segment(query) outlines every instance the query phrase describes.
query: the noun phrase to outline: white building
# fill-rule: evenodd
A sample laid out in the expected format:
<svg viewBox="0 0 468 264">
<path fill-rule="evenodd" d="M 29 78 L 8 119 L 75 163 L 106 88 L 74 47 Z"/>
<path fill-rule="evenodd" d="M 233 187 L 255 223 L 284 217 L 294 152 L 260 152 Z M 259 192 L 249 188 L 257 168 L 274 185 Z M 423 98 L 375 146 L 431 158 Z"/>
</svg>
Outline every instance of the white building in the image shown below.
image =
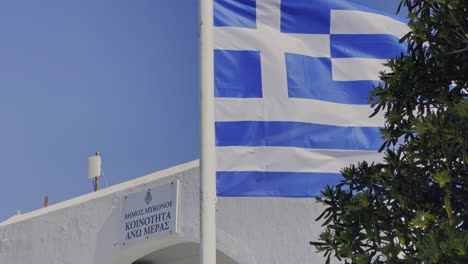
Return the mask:
<svg viewBox="0 0 468 264">
<path fill-rule="evenodd" d="M 197 160 L 139 178 L 67 201 L 25 214 L 15 216 L 0 224 L 0 264 L 128 264 L 132 263 L 183 264 L 199 263 L 199 170 Z M 289 264 L 324 263 L 324 258 L 309 245 L 309 241 L 316 240 L 323 228 L 314 220 L 323 209 L 311 198 L 260 198 L 219 197 L 217 203 L 217 264 Z M 131 211 L 134 204 L 123 202 L 128 198 L 146 194 L 152 187 L 152 203 L 158 204 L 165 201 L 157 201 L 159 196 L 167 197 L 166 193 L 178 194 L 177 204 L 177 226 L 157 234 L 158 228 L 154 229 L 155 234 L 138 238 L 133 237 L 128 240 L 128 229 L 135 227 L 125 226 L 125 216 L 138 218 L 138 213 L 131 215 L 125 214 Z M 178 192 L 167 191 L 171 182 L 178 187 Z M 174 221 L 176 217 L 171 214 L 170 221 Z M 147 197 L 140 202 L 144 206 Z"/>
</svg>

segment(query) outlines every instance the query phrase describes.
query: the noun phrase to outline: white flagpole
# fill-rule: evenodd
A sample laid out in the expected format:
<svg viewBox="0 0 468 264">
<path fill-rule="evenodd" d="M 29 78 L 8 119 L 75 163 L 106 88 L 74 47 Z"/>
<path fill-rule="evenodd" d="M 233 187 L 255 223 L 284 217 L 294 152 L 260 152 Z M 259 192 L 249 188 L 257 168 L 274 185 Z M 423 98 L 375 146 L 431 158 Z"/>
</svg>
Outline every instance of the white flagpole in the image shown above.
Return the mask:
<svg viewBox="0 0 468 264">
<path fill-rule="evenodd" d="M 213 34 L 213 0 L 199 0 L 199 18 L 200 50 L 199 54 L 200 80 L 200 116 L 201 120 L 200 125 L 200 181 L 200 264 L 216 264 L 216 164 L 215 160 L 214 97 L 214 67 Z"/>
</svg>

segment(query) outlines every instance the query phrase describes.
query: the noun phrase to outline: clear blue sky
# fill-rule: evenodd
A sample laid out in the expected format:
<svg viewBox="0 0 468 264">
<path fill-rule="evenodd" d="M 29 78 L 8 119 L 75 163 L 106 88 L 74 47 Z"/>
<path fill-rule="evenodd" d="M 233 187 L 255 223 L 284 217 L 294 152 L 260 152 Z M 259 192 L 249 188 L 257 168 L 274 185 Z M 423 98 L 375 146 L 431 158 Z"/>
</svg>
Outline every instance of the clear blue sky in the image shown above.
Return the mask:
<svg viewBox="0 0 468 264">
<path fill-rule="evenodd" d="M 92 191 L 92 183 L 87 177 L 87 157 L 100 150 L 103 160 L 103 169 L 109 184 L 113 185 L 166 168 L 198 158 L 199 117 L 198 110 L 198 0 L 86 0 L 74 1 L 52 0 L 17 0 L 0 2 L 0 221 L 14 215 L 19 208 L 23 213 L 42 207 L 44 196 L 48 194 L 51 205 Z M 372 0 L 359 0 L 359 2 L 394 13 L 399 0 L 376 1 Z M 105 185 L 103 176 L 100 182 Z"/>
</svg>

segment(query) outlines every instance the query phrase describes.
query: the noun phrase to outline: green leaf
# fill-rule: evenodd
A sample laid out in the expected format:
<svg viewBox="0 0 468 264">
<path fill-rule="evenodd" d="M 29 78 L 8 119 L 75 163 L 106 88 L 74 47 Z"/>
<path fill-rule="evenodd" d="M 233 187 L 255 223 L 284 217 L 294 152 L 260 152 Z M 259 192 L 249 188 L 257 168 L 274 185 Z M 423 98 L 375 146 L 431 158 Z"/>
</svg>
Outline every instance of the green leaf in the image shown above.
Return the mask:
<svg viewBox="0 0 468 264">
<path fill-rule="evenodd" d="M 445 171 L 437 172 L 432 175 L 432 176 L 437 182 L 441 188 L 446 186 L 447 184 L 451 182 L 450 172 L 446 170 Z"/>
</svg>

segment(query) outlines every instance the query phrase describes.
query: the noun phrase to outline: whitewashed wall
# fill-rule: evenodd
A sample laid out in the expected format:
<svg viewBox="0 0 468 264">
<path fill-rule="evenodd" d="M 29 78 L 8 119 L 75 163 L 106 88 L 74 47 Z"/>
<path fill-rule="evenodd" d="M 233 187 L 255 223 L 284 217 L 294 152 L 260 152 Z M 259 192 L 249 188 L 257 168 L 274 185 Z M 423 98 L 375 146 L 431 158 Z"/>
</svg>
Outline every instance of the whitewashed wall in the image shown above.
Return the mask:
<svg viewBox="0 0 468 264">
<path fill-rule="evenodd" d="M 144 256 L 160 249 L 186 242 L 198 242 L 199 232 L 198 161 L 193 161 L 105 189 L 26 214 L 14 217 L 0 224 L 0 263 L 43 264 L 82 264 L 87 263 L 104 264 L 128 264 Z M 229 198 L 219 197 L 217 205 L 217 249 L 238 263 L 279 264 L 325 263 L 323 257 L 315 253 L 315 249 L 309 245 L 309 241 L 315 240 L 322 229 L 314 220 L 322 209 L 313 199 L 283 198 Z M 120 242 L 120 212 L 122 198 L 127 194 L 179 179 L 179 233 L 123 246 Z"/>
</svg>

